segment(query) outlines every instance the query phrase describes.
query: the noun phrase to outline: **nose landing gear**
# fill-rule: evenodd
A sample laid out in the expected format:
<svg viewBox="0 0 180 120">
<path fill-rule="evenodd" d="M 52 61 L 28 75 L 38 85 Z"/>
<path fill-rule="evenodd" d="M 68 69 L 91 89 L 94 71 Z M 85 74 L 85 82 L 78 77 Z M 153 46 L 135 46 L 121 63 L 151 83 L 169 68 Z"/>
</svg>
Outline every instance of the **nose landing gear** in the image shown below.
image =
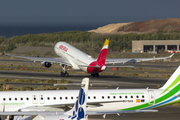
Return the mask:
<svg viewBox="0 0 180 120">
<path fill-rule="evenodd" d="M 62 70 L 61 73 L 60 73 L 62 77 L 69 77 L 69 75 L 66 70 L 66 66 L 64 65 L 62 65 L 63 72 Z"/>
</svg>

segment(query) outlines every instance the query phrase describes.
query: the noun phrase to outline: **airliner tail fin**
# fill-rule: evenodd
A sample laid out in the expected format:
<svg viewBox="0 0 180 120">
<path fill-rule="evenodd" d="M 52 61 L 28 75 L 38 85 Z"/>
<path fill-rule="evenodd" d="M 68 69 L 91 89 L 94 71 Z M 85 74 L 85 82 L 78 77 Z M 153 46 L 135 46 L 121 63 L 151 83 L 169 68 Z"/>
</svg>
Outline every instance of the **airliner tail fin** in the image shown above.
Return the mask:
<svg viewBox="0 0 180 120">
<path fill-rule="evenodd" d="M 110 40 L 106 39 L 100 53 L 98 58 L 97 61 L 97 62 L 102 64 L 105 65 L 106 57 L 109 43 L 109 41 Z"/>
<path fill-rule="evenodd" d="M 81 83 L 81 87 L 79 91 L 79 95 L 77 100 L 76 103 L 75 103 L 73 108 L 69 111 L 64 114 L 70 115 L 70 117 L 75 118 L 80 118 L 78 119 L 85 118 L 86 112 L 87 98 L 88 90 L 89 82 L 89 78 L 84 78 Z"/>
<path fill-rule="evenodd" d="M 163 93 L 170 89 L 172 89 L 176 87 L 178 85 L 180 85 L 180 65 L 168 80 L 163 87 L 162 87 L 159 89 L 164 89 Z"/>
</svg>

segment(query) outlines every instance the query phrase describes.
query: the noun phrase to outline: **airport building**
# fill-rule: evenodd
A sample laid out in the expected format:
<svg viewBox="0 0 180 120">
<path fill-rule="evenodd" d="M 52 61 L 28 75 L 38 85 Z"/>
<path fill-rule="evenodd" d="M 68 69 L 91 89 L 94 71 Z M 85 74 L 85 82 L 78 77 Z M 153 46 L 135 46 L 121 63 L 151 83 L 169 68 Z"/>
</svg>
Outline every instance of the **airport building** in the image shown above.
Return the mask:
<svg viewBox="0 0 180 120">
<path fill-rule="evenodd" d="M 174 50 L 175 50 L 179 51 L 180 45 L 180 40 L 142 40 L 144 41 L 140 40 L 142 41 L 132 41 L 132 52 L 138 53 L 147 52 L 155 52 L 157 53 L 161 51 Z"/>
</svg>

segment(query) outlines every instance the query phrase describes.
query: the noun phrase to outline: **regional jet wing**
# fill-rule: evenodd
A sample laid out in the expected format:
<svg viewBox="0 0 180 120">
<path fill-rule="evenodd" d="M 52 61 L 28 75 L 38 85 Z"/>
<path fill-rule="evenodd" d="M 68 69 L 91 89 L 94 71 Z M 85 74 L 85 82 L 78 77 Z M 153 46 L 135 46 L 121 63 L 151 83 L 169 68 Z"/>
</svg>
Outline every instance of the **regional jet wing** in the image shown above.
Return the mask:
<svg viewBox="0 0 180 120">
<path fill-rule="evenodd" d="M 116 114 L 121 113 L 119 114 L 126 113 L 139 113 L 152 112 L 158 112 L 158 110 L 124 110 L 120 111 L 87 111 L 86 114 L 91 115 L 95 115 L 108 114 Z"/>
<path fill-rule="evenodd" d="M 53 63 L 64 64 L 68 66 L 72 66 L 68 59 L 66 58 L 57 58 L 43 57 L 32 57 L 22 56 L 10 55 L 6 54 L 4 55 L 13 57 L 22 58 L 29 59 L 35 62 L 37 61 L 40 62 L 48 62 Z"/>
<path fill-rule="evenodd" d="M 30 116 L 39 115 L 51 115 L 56 114 L 61 115 L 65 113 L 66 112 L 60 111 L 32 111 L 28 112 L 0 112 L 0 115 L 26 115 Z M 86 111 L 86 114 L 89 115 L 96 115 L 111 114 L 116 114 L 120 113 L 118 114 L 127 113 L 138 113 L 153 112 L 158 112 L 158 110 L 124 110 L 120 111 Z"/>
<path fill-rule="evenodd" d="M 163 57 L 151 58 L 116 58 L 118 59 L 114 58 L 106 58 L 106 60 L 105 64 L 110 64 L 121 63 L 125 64 L 123 63 L 132 62 L 134 63 L 137 62 L 145 61 L 158 60 L 171 58 L 174 54 L 175 53 L 171 54 L 171 55 L 167 57 Z"/>
<path fill-rule="evenodd" d="M 51 105 L 39 106 L 34 106 L 26 107 L 16 110 L 19 111 L 25 112 L 38 111 L 58 111 L 67 110 L 71 109 L 74 105 L 73 101 L 72 103 L 55 104 Z M 114 100 L 106 100 L 95 102 L 88 102 L 87 105 L 89 107 L 96 107 L 103 106 L 103 103 L 114 103 L 119 102 L 123 103 L 124 101 L 125 100 L 120 100 L 116 99 Z"/>
<path fill-rule="evenodd" d="M 42 115 L 46 115 L 57 114 L 61 115 L 65 113 L 66 112 L 61 111 L 55 112 L 57 111 L 32 111 L 28 112 L 0 112 L 0 115 L 17 115 L 15 116 L 19 115 L 17 116 L 24 115 L 31 116 Z"/>
</svg>

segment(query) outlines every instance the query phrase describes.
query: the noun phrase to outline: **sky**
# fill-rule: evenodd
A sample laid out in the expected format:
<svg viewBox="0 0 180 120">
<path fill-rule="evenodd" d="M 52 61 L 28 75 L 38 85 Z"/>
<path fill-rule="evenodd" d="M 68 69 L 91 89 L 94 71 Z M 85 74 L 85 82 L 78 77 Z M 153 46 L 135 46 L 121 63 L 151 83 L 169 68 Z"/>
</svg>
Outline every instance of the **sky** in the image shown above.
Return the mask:
<svg viewBox="0 0 180 120">
<path fill-rule="evenodd" d="M 92 24 L 101 23 L 105 24 L 114 23 L 126 22 L 139 21 L 143 21 L 151 19 L 180 18 L 180 0 L 0 0 L 0 25 L 13 24 L 50 24 L 55 25 L 65 23 L 72 24 L 76 23 L 77 24 L 88 24 L 86 23 Z"/>
</svg>

